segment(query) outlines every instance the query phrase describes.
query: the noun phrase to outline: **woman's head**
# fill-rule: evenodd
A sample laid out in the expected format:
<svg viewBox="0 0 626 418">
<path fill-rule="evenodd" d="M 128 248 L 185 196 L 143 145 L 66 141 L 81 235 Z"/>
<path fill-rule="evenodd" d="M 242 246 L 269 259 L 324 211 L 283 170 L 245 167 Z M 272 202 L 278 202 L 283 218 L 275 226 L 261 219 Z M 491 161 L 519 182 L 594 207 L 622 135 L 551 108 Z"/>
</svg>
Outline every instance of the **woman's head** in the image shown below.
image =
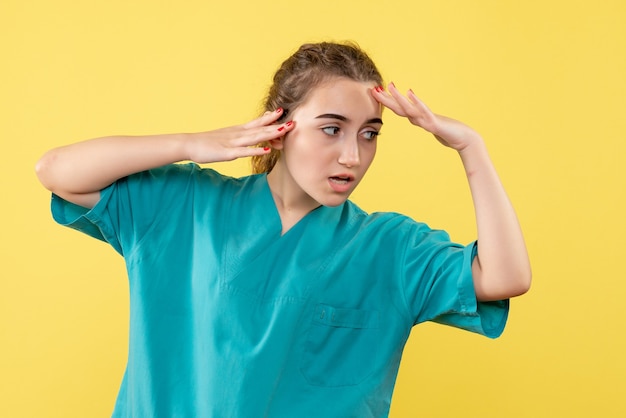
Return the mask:
<svg viewBox="0 0 626 418">
<path fill-rule="evenodd" d="M 278 108 L 283 108 L 288 113 L 292 113 L 299 106 L 306 101 L 311 91 L 330 79 L 335 78 L 344 78 L 361 82 L 372 82 L 377 85 L 383 85 L 382 76 L 369 56 L 355 44 L 349 43 L 335 43 L 324 42 L 313 44 L 304 44 L 291 56 L 285 60 L 275 74 L 267 97 L 264 104 L 264 111 L 272 111 Z M 280 150 L 272 150 L 272 152 L 252 159 L 252 167 L 254 173 L 270 172 L 280 155 Z"/>
</svg>

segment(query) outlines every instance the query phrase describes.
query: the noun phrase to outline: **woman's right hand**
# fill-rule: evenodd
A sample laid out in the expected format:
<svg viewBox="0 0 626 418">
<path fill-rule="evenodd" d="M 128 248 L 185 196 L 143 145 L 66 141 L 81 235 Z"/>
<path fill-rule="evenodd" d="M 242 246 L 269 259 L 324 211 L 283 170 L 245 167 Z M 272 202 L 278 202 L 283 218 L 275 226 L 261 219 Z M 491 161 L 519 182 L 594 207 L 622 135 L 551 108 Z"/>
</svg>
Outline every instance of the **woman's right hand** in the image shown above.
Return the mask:
<svg viewBox="0 0 626 418">
<path fill-rule="evenodd" d="M 37 162 L 36 171 L 40 181 L 47 189 L 69 201 L 85 207 L 93 207 L 99 199 L 99 191 L 121 178 L 135 173 L 186 160 L 202 163 L 228 161 L 244 157 L 269 153 L 269 147 L 260 147 L 256 145 L 281 137 L 294 128 L 293 123 L 274 124 L 283 114 L 283 109 L 272 112 L 267 112 L 262 116 L 242 125 L 200 133 L 188 134 L 174 134 L 139 136 L 109 136 L 76 143 L 50 150 Z"/>
<path fill-rule="evenodd" d="M 245 124 L 199 133 L 189 134 L 186 147 L 189 160 L 198 163 L 205 163 L 231 161 L 240 158 L 262 155 L 271 152 L 270 146 L 262 147 L 257 146 L 271 140 L 282 137 L 295 126 L 291 121 L 281 124 L 274 124 L 283 114 L 283 108 L 272 112 L 266 112 L 260 117 Z"/>
</svg>

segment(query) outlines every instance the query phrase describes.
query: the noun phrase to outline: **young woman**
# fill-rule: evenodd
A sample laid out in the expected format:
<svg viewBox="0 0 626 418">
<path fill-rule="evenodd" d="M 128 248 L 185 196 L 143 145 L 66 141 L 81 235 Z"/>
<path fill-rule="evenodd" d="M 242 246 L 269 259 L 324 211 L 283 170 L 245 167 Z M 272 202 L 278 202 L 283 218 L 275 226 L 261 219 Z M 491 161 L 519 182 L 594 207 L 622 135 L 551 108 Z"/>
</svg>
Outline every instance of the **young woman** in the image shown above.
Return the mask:
<svg viewBox="0 0 626 418">
<path fill-rule="evenodd" d="M 526 293 L 531 283 L 529 261 L 517 219 L 479 135 L 464 124 L 432 113 L 410 90 L 405 97 L 391 84 L 384 90 L 380 74 L 368 56 L 352 44 L 321 43 L 304 45 L 278 69 L 268 96 L 264 115 L 244 125 L 192 134 L 100 138 L 51 150 L 37 164 L 40 181 L 53 192 L 52 211 L 57 221 L 110 243 L 125 259 L 129 274 L 131 309 L 129 359 L 113 415 L 123 417 L 387 417 L 402 351 L 413 325 L 430 320 L 494 337 L 502 333 L 508 312 L 508 298 Z M 475 206 L 479 244 L 463 246 L 450 242 L 448 235 L 401 215 L 389 213 L 366 214 L 348 199 L 374 159 L 384 106 L 435 136 L 441 143 L 457 151 L 466 170 Z M 195 165 L 252 156 L 255 174 L 240 180 Z"/>
</svg>

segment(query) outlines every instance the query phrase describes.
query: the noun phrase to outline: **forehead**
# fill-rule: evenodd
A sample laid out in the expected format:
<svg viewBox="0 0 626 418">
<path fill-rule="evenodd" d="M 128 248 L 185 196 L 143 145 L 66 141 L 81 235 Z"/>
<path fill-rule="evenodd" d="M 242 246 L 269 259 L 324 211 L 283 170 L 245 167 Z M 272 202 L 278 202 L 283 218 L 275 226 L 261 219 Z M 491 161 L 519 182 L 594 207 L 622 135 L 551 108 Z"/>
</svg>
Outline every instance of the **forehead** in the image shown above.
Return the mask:
<svg viewBox="0 0 626 418">
<path fill-rule="evenodd" d="M 342 78 L 333 78 L 314 88 L 309 94 L 306 101 L 295 110 L 294 114 L 309 117 L 315 117 L 321 114 L 330 113 L 342 115 L 358 121 L 382 116 L 382 107 L 373 97 L 370 90 L 377 85 L 373 82 L 363 82 Z"/>
</svg>

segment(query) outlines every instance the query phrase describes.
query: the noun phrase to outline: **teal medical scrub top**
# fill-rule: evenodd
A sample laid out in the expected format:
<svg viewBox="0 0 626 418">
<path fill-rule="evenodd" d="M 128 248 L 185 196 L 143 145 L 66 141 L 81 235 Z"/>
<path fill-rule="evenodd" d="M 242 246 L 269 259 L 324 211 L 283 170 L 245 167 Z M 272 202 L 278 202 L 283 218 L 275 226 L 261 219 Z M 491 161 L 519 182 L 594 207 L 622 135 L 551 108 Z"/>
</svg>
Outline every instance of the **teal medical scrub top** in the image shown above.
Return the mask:
<svg viewBox="0 0 626 418">
<path fill-rule="evenodd" d="M 52 209 L 55 220 L 109 243 L 126 259 L 130 294 L 130 329 L 128 362 L 114 410 L 113 417 L 387 417 L 402 351 L 413 325 L 432 320 L 495 338 L 503 331 L 508 312 L 508 302 L 476 303 L 470 266 L 477 250 L 475 242 L 466 247 L 450 242 L 448 235 L 396 213 L 367 214 L 349 201 L 337 207 L 318 207 L 282 236 L 281 222 L 264 174 L 235 179 L 193 164 L 176 164 L 129 176 L 102 190 L 100 202 L 90 211 L 53 196 Z"/>
</svg>

